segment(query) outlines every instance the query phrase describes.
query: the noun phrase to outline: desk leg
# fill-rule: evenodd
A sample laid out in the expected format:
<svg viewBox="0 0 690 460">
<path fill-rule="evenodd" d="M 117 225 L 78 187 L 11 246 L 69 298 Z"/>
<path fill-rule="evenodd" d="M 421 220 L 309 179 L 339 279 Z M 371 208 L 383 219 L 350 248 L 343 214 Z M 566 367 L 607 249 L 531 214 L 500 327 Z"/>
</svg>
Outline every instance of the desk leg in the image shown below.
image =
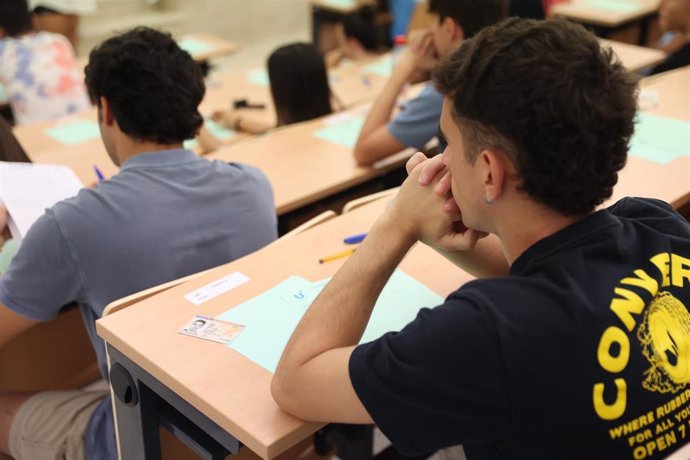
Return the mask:
<svg viewBox="0 0 690 460">
<path fill-rule="evenodd" d="M 240 442 L 207 417 L 114 348 L 108 344 L 107 348 L 111 363 L 111 384 L 115 394 L 116 424 L 119 435 L 119 451 L 121 460 L 157 460 L 161 459 L 160 442 L 158 432 L 160 426 L 164 427 L 204 459 L 211 460 L 223 459 L 229 454 L 237 454 L 241 446 Z"/>
</svg>

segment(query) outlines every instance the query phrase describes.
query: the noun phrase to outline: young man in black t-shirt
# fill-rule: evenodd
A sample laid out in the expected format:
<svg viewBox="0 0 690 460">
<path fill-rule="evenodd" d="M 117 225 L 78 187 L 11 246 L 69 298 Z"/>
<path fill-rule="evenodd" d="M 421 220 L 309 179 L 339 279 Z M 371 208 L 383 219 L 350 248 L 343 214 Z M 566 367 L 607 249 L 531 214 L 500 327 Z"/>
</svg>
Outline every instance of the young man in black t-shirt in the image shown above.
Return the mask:
<svg viewBox="0 0 690 460">
<path fill-rule="evenodd" d="M 360 247 L 311 306 L 287 346 L 272 383 L 273 396 L 284 410 L 306 420 L 377 424 L 398 449 L 409 454 L 463 444 L 468 459 L 517 458 L 662 458 L 690 441 L 690 226 L 665 202 L 629 197 L 606 209 L 595 211 L 610 195 L 626 159 L 636 108 L 635 87 L 620 64 L 583 27 L 565 22 L 510 19 L 477 35 L 446 60 L 436 72 L 436 85 L 445 97 L 441 125 L 449 144 L 442 156 L 427 160 L 418 154 L 408 164 L 410 176 Z M 440 306 L 421 310 L 417 318 L 400 332 L 357 346 L 381 289 L 402 258 L 417 240 L 429 245 L 481 279 L 463 285 Z"/>
</svg>

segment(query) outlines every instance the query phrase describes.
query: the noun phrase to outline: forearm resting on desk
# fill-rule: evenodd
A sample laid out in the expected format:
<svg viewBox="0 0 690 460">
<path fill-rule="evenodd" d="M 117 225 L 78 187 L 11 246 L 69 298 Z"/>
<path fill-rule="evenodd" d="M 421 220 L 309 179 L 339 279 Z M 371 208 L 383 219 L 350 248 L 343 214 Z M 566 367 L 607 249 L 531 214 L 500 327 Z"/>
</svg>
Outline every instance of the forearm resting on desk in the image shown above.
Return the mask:
<svg viewBox="0 0 690 460">
<path fill-rule="evenodd" d="M 415 241 L 396 230 L 395 220 L 384 216 L 374 226 L 363 243 L 344 266 L 337 273 L 313 303 L 297 327 L 284 352 L 275 374 L 271 388 L 274 399 L 286 411 L 304 420 L 352 423 L 372 423 L 371 419 L 355 392 L 349 377 L 348 365 L 352 351 L 361 338 L 378 297 L 390 276 Z"/>
</svg>

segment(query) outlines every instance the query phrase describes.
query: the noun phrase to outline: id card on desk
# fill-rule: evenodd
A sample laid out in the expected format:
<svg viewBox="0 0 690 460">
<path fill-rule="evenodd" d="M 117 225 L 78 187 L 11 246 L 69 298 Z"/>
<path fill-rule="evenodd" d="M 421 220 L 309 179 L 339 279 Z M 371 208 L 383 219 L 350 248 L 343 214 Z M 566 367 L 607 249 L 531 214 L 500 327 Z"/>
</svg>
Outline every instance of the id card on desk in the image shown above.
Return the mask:
<svg viewBox="0 0 690 460">
<path fill-rule="evenodd" d="M 233 342 L 238 335 L 244 330 L 244 326 L 242 325 L 226 321 L 219 320 L 208 316 L 196 315 L 188 324 L 178 331 L 179 333 L 190 336 L 225 344 L 229 344 Z"/>
</svg>

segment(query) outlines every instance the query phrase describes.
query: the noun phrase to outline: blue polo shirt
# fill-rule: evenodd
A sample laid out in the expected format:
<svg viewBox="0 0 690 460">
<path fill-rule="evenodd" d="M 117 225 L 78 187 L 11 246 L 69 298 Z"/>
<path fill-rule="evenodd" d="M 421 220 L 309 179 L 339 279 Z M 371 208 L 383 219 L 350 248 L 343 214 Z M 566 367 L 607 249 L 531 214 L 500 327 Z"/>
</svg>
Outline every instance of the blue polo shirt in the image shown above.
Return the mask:
<svg viewBox="0 0 690 460">
<path fill-rule="evenodd" d="M 418 96 L 407 103 L 404 109 L 394 117 L 388 125 L 388 129 L 391 135 L 402 144 L 422 151 L 426 144 L 440 133 L 440 120 L 443 104 L 443 97 L 434 86 L 432 82 L 428 82 Z"/>
<path fill-rule="evenodd" d="M 104 378 L 108 378 L 104 343 L 96 334 L 95 323 L 107 305 L 115 300 L 156 285 L 226 263 L 257 250 L 277 237 L 277 222 L 271 186 L 263 173 L 253 167 L 206 160 L 187 150 L 170 150 L 136 155 L 128 160 L 117 175 L 93 189 L 82 189 L 76 197 L 61 202 L 49 209 L 29 230 L 8 270 L 0 279 L 0 302 L 18 314 L 40 321 L 55 319 L 62 306 L 74 301 L 78 302 Z M 113 459 L 117 458 L 110 400 L 105 398 L 92 416 L 85 437 L 85 455 L 87 459 Z"/>
</svg>

